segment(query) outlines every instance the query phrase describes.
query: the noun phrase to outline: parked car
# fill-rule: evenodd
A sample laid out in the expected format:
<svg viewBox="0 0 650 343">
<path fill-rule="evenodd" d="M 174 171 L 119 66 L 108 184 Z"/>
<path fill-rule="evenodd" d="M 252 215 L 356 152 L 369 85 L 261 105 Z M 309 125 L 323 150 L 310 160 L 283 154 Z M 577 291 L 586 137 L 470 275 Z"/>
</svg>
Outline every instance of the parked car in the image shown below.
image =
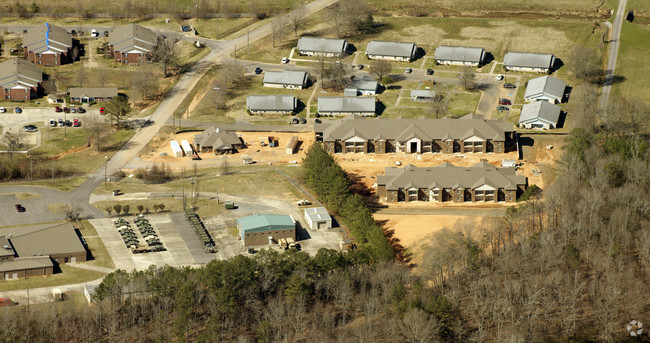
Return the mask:
<svg viewBox="0 0 650 343">
<path fill-rule="evenodd" d="M 57 106 L 55 108 L 55 112 L 63 112 L 63 109 L 61 107 Z"/>
<path fill-rule="evenodd" d="M 109 37 L 109 31 L 104 31 L 104 35 L 105 37 Z"/>
<path fill-rule="evenodd" d="M 315 119 L 315 123 L 321 123 L 321 120 L 317 118 Z"/>
<path fill-rule="evenodd" d="M 305 118 L 301 118 L 299 119 L 301 124 L 306 124 L 306 122 L 307 122 Z"/>
<path fill-rule="evenodd" d="M 426 72 L 427 75 L 430 75 L 434 74 L 434 70 L 432 69 L 427 69 Z"/>
<path fill-rule="evenodd" d="M 0 107 L 0 113 L 6 113 L 6 108 L 2 107 Z"/>
<path fill-rule="evenodd" d="M 71 30 L 70 33 L 72 35 L 76 35 L 76 30 Z"/>
<path fill-rule="evenodd" d="M 254 72 L 256 73 L 254 74 L 259 74 L 263 71 L 262 70 L 260 67 L 256 67 Z"/>
<path fill-rule="evenodd" d="M 73 119 L 73 127 L 79 127 L 80 125 L 80 123 L 78 119 Z"/>
<path fill-rule="evenodd" d="M 66 120 L 65 122 L 65 126 L 69 127 L 72 126 L 72 122 L 70 120 Z"/>
<path fill-rule="evenodd" d="M 291 122 L 293 124 L 299 124 L 299 119 L 297 118 L 293 118 Z"/>
<path fill-rule="evenodd" d="M 64 122 L 65 123 L 63 119 L 61 118 L 59 118 L 58 121 L 58 125 L 60 126 L 64 126 Z"/>
<path fill-rule="evenodd" d="M 22 113 L 22 109 L 19 107 L 15 107 L 14 112 L 18 114 Z"/>
<path fill-rule="evenodd" d="M 77 107 L 77 113 L 85 113 L 86 111 L 83 107 L 79 107 L 78 109 Z"/>
<path fill-rule="evenodd" d="M 70 113 L 70 108 L 66 107 L 64 107 L 63 110 L 65 113 Z"/>
<path fill-rule="evenodd" d="M 27 132 L 37 132 L 38 130 L 36 126 L 32 125 L 26 125 L 28 126 L 24 126 L 24 131 Z"/>
<path fill-rule="evenodd" d="M 71 108 L 70 111 L 72 113 L 77 113 L 77 109 L 75 108 Z"/>
<path fill-rule="evenodd" d="M 84 31 L 78 31 L 77 34 L 77 36 L 83 36 L 84 35 Z"/>
<path fill-rule="evenodd" d="M 105 112 L 105 107 L 101 107 L 99 113 L 103 115 Z"/>
<path fill-rule="evenodd" d="M 57 125 L 57 121 L 54 119 L 50 119 L 49 122 L 50 127 L 56 127 Z"/>
<path fill-rule="evenodd" d="M 359 70 L 361 70 L 365 67 L 364 66 L 363 64 L 359 64 L 358 67 Z"/>
<path fill-rule="evenodd" d="M 20 204 L 15 204 L 15 209 L 16 207 L 17 212 L 24 212 L 27 210 Z"/>
<path fill-rule="evenodd" d="M 504 79 L 504 75 L 500 74 L 499 73 L 496 77 L 496 80 L 499 81 L 503 80 Z"/>
<path fill-rule="evenodd" d="M 509 111 L 509 108 L 504 106 L 498 106 L 497 109 L 499 111 Z"/>
<path fill-rule="evenodd" d="M 505 83 L 503 87 L 505 88 L 509 88 L 513 89 L 517 87 L 513 84 L 509 83 Z"/>
<path fill-rule="evenodd" d="M 282 64 L 286 64 L 289 63 L 289 59 L 287 57 L 283 57 L 281 61 Z"/>
<path fill-rule="evenodd" d="M 499 104 L 502 105 L 510 105 L 512 104 L 511 100 L 503 98 L 501 100 L 500 98 Z"/>
<path fill-rule="evenodd" d="M 98 37 L 99 35 L 99 33 L 94 29 L 92 29 L 91 32 L 91 37 Z"/>
<path fill-rule="evenodd" d="M 406 68 L 405 71 L 405 73 L 412 73 L 412 68 Z"/>
<path fill-rule="evenodd" d="M 301 200 L 299 200 L 296 202 L 298 206 L 306 206 L 311 205 L 311 202 L 307 201 L 309 200 L 303 199 Z"/>
</svg>

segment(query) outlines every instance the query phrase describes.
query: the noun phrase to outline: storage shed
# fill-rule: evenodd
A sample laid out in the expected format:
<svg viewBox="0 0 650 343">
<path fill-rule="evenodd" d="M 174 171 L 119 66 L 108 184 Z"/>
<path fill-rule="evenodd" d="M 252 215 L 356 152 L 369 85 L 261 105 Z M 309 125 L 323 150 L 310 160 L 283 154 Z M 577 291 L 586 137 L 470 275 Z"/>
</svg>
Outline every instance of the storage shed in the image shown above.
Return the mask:
<svg viewBox="0 0 650 343">
<path fill-rule="evenodd" d="M 315 207 L 313 208 L 308 208 L 304 210 L 304 215 L 308 225 L 310 229 L 314 230 L 331 229 L 332 227 L 332 218 L 324 207 Z"/>
<path fill-rule="evenodd" d="M 290 155 L 295 153 L 298 143 L 298 137 L 296 136 L 292 136 L 286 147 L 286 154 L 288 154 Z"/>
<path fill-rule="evenodd" d="M 192 156 L 193 152 L 193 150 L 192 148 L 187 140 L 182 140 L 181 143 L 181 147 L 183 151 L 186 156 Z"/>
<path fill-rule="evenodd" d="M 172 141 L 171 140 L 170 145 L 172 151 L 172 155 L 175 157 L 182 157 L 183 155 L 183 151 L 177 141 Z"/>
</svg>

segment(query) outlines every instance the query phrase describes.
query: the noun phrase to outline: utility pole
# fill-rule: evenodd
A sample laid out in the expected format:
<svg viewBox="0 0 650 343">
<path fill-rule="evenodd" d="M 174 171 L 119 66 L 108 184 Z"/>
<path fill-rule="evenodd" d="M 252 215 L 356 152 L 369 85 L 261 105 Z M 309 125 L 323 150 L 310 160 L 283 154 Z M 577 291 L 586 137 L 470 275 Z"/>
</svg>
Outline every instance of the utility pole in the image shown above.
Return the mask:
<svg viewBox="0 0 650 343">
<path fill-rule="evenodd" d="M 107 162 L 108 156 L 105 156 L 105 160 L 104 164 L 105 168 L 104 187 L 106 187 L 107 181 Z"/>
<path fill-rule="evenodd" d="M 182 185 L 182 203 L 183 209 L 185 212 L 186 208 L 186 205 L 184 193 L 184 188 Z"/>
<path fill-rule="evenodd" d="M 247 56 L 251 55 L 250 54 L 250 38 L 249 36 L 250 30 L 248 26 L 247 31 Z"/>
<path fill-rule="evenodd" d="M 34 186 L 33 185 L 33 159 L 32 155 L 29 156 L 30 160 L 30 185 Z"/>
</svg>

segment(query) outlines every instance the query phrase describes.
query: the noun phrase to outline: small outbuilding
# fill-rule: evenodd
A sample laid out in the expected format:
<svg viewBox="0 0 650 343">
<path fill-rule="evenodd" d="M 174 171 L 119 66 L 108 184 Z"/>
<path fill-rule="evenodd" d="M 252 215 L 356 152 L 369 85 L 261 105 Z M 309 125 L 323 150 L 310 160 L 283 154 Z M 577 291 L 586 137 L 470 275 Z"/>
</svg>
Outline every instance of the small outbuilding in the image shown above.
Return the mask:
<svg viewBox="0 0 650 343">
<path fill-rule="evenodd" d="M 177 141 L 171 141 L 170 143 L 170 147 L 172 151 L 172 155 L 175 157 L 183 157 L 183 151 Z"/>
<path fill-rule="evenodd" d="M 308 208 L 304 210 L 304 215 L 307 222 L 308 227 L 313 230 L 332 229 L 332 218 L 324 207 L 314 207 L 312 208 Z"/>
<path fill-rule="evenodd" d="M 552 129 L 556 128 L 560 117 L 561 107 L 546 101 L 537 101 L 523 106 L 519 120 L 519 128 L 538 129 Z"/>
<path fill-rule="evenodd" d="M 527 102 L 531 102 L 541 100 L 547 101 L 553 103 L 560 103 L 563 99 L 566 87 L 566 82 L 551 76 L 544 76 L 538 78 L 532 79 L 528 82 L 524 96 L 524 98 Z"/>
<path fill-rule="evenodd" d="M 286 238 L 296 239 L 296 222 L 291 215 L 265 214 L 259 214 L 236 219 L 240 238 L 245 246 L 253 246 L 277 244 L 279 239 Z"/>
</svg>

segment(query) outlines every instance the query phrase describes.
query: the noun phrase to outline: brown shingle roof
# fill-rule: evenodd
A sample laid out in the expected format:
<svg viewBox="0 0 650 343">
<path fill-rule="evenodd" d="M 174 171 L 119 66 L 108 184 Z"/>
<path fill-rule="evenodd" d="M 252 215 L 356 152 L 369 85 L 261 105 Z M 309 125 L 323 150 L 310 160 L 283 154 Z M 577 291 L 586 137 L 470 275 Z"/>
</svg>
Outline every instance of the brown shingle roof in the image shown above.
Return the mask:
<svg viewBox="0 0 650 343">
<path fill-rule="evenodd" d="M 0 87 L 9 88 L 20 85 L 22 86 L 35 87 L 42 81 L 43 75 L 42 71 L 35 65 L 23 59 L 14 58 L 0 63 Z"/>
<path fill-rule="evenodd" d="M 0 262 L 0 272 L 8 272 L 24 270 L 32 269 L 41 268 L 53 267 L 53 264 L 49 256 L 37 256 L 35 257 L 31 257 L 17 258 L 11 261 Z"/>
<path fill-rule="evenodd" d="M 194 137 L 194 145 L 198 144 L 202 147 L 211 147 L 217 150 L 232 149 L 233 145 L 241 144 L 241 140 L 235 133 L 231 132 L 227 132 L 214 127 L 212 127 L 199 134 Z"/>
<path fill-rule="evenodd" d="M 138 50 L 142 52 L 150 52 L 156 44 L 157 40 L 157 35 L 152 30 L 135 24 L 129 24 L 117 28 L 112 31 L 109 40 L 109 45 L 112 45 L 115 52 L 127 52 L 133 50 Z"/>
<path fill-rule="evenodd" d="M 46 24 L 37 26 L 29 30 L 23 37 L 23 46 L 27 47 L 27 51 L 32 51 L 36 53 L 53 52 L 59 53 L 62 52 L 67 52 L 68 49 L 72 47 L 72 36 L 63 28 L 46 23 Z"/>
</svg>

